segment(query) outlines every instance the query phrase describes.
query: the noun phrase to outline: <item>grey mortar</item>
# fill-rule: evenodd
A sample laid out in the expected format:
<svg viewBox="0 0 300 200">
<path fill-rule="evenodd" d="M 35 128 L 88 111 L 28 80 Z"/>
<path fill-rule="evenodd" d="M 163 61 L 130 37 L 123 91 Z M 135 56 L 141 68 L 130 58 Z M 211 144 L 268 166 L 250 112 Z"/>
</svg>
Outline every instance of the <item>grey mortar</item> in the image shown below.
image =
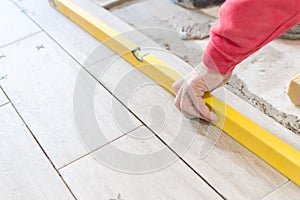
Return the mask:
<svg viewBox="0 0 300 200">
<path fill-rule="evenodd" d="M 259 110 L 279 123 L 288 129 L 292 131 L 297 134 L 300 134 L 300 118 L 296 116 L 292 115 L 287 115 L 287 114 L 280 111 L 273 107 L 272 105 L 256 95 L 252 94 L 248 89 L 244 82 L 235 75 L 234 74 L 228 84 L 226 84 L 226 88 L 233 92 L 235 94 L 243 99 Z"/>
</svg>

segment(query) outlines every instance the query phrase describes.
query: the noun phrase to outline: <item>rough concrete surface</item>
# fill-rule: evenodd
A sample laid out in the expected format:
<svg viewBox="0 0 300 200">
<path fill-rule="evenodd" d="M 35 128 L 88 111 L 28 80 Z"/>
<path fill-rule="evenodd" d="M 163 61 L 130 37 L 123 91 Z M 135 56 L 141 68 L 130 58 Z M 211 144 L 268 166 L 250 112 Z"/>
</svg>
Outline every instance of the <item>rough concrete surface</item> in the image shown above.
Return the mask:
<svg viewBox="0 0 300 200">
<path fill-rule="evenodd" d="M 300 108 L 291 103 L 286 93 L 290 79 L 299 73 L 300 73 L 300 61 L 299 57 L 300 51 L 300 41 L 293 41 L 277 39 L 260 50 L 238 65 L 235 71 L 235 75 L 231 81 L 229 87 L 234 93 L 243 98 L 266 114 L 274 119 L 289 129 L 299 134 L 300 132 Z"/>
<path fill-rule="evenodd" d="M 294 132 L 300 134 L 300 108 L 293 105 L 289 100 L 286 92 L 290 79 L 298 73 L 300 73 L 300 61 L 299 57 L 300 49 L 300 41 L 292 41 L 277 39 L 260 50 L 238 65 L 234 72 L 234 75 L 227 87 L 233 92 L 244 99 L 252 105 L 260 110 Z M 197 35 L 201 34 L 206 35 L 207 29 L 203 28 L 216 21 L 217 13 L 217 8 L 201 10 L 189 10 L 175 5 L 169 0 L 139 0 L 132 4 L 111 9 L 111 12 L 123 20 L 136 28 L 155 27 L 160 28 L 158 32 L 146 30 L 142 32 L 159 44 L 189 63 L 194 66 L 198 65 L 201 61 L 202 53 L 209 39 L 199 40 L 186 40 L 184 32 L 189 29 L 188 27 L 196 27 L 194 31 Z M 191 37 L 187 39 L 198 39 L 206 37 Z M 158 8 L 157 4 L 161 5 Z"/>
</svg>

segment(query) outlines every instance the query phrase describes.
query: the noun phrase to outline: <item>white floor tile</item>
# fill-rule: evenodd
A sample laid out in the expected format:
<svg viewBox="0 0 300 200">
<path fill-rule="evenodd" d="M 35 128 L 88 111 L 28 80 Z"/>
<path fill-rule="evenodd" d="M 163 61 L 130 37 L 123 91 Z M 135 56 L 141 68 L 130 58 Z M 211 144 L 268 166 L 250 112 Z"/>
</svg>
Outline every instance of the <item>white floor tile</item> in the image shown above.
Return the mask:
<svg viewBox="0 0 300 200">
<path fill-rule="evenodd" d="M 23 13 L 22 12 L 18 7 L 8 0 L 2 0 L 0 3 L 1 12 L 0 15 L 0 36 L 1 34 L 0 47 L 1 47 L 8 44 L 25 37 L 37 32 L 41 30 Z"/>
<path fill-rule="evenodd" d="M 289 182 L 280 187 L 276 190 L 264 198 L 262 199 L 265 200 L 283 200 L 281 199 L 295 200 L 299 199 L 300 193 L 300 187 L 293 183 L 289 181 Z"/>
<path fill-rule="evenodd" d="M 0 106 L 8 102 L 8 100 L 3 92 L 0 90 Z"/>
<path fill-rule="evenodd" d="M 90 155 L 60 170 L 60 171 L 75 194 L 80 199 L 98 200 L 117 199 L 119 194 L 121 199 L 139 200 L 168 199 L 180 200 L 185 199 L 221 199 L 208 185 L 180 160 L 176 160 L 172 165 L 150 172 L 139 174 L 124 172 L 120 172 L 129 167 L 131 170 L 143 165 L 146 169 L 149 165 L 151 166 L 155 163 L 164 162 L 161 160 L 170 157 L 177 158 L 169 149 L 163 157 L 159 150 L 167 148 L 144 127 L 133 132 L 131 136 L 126 136 L 117 140 L 109 146 L 104 147 L 93 154 L 93 157 Z M 115 160 L 118 165 L 114 167 L 107 165 L 107 163 L 102 164 L 98 159 L 104 159 L 109 157 L 109 161 Z M 155 155 L 156 151 L 160 152 L 155 156 L 151 157 L 141 162 L 140 157 L 144 158 L 148 155 Z M 122 156 L 122 151 L 130 154 L 132 159 Z M 112 148 L 117 148 L 117 153 L 113 152 Z M 114 171 L 115 167 L 119 168 Z M 143 138 L 147 135 L 147 139 Z"/>
<path fill-rule="evenodd" d="M 81 64 L 88 64 L 108 57 L 114 54 L 112 51 L 105 47 L 88 33 L 83 30 L 59 12 L 49 5 L 48 1 L 30 0 L 22 1 L 14 0 L 17 4 L 27 10 L 27 12 L 34 20 L 37 23 L 49 34 Z M 92 15 L 97 17 L 117 31 L 132 39 L 138 43 L 145 39 L 142 34 L 137 33 L 136 31 L 132 32 L 134 29 L 113 15 L 103 8 L 90 1 L 78 0 L 73 1 L 92 14 Z M 100 51 L 96 52 L 95 51 L 99 50 L 99 47 L 103 47 Z"/>
<path fill-rule="evenodd" d="M 109 141 L 137 127 L 141 124 L 128 113 L 126 109 L 113 99 L 109 93 L 92 79 L 87 73 L 84 73 L 79 82 L 78 77 L 81 67 L 47 36 L 43 33 L 4 48 L 7 54 L 7 58 L 0 63 L 1 73 L 7 74 L 7 79 L 2 79 L 0 83 L 10 98 L 48 154 L 57 168 L 61 167 L 76 159 L 92 149 L 103 145 L 105 141 L 93 140 L 89 134 L 87 140 L 91 141 L 93 146 L 86 147 L 87 143 L 82 141 L 82 137 L 87 135 L 82 130 L 78 131 L 78 127 L 75 120 L 74 113 L 79 110 L 74 109 L 74 100 L 86 96 L 91 89 L 84 84 L 91 83 L 97 86 L 93 97 L 95 109 L 92 114 L 88 116 L 77 114 L 76 116 L 82 117 L 81 125 L 90 130 L 89 123 L 95 116 L 97 121 L 95 123 L 102 131 Z M 84 88 L 80 91 L 80 95 L 74 96 L 75 84 L 78 83 Z M 81 104 L 83 111 L 91 104 Z M 43 45 L 44 48 L 37 50 L 36 45 Z M 18 55 L 18 59 L 15 59 L 14 55 Z M 82 82 L 84 76 L 86 82 Z M 128 118 L 121 119 L 124 116 Z"/>
<path fill-rule="evenodd" d="M 1 199 L 12 200 L 17 200 L 22 199 L 26 200 L 39 199 L 54 199 L 52 200 L 61 199 L 73 199 L 71 194 L 49 161 L 24 125 L 15 111 L 9 104 L 0 108 L 0 188 Z"/>
</svg>

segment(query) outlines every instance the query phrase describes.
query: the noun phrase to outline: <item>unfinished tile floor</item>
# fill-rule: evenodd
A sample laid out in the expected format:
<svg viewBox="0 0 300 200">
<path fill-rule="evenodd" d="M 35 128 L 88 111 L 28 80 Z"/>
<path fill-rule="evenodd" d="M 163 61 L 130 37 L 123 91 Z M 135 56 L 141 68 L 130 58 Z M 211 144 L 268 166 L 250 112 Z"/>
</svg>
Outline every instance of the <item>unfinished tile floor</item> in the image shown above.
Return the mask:
<svg viewBox="0 0 300 200">
<path fill-rule="evenodd" d="M 70 199 L 97 200 L 184 199 L 299 199 L 300 188 L 294 184 L 224 133 L 207 123 L 184 119 L 173 105 L 174 97 L 112 52 L 51 7 L 46 0 L 1 0 L 0 5 L 1 10 L 0 27 L 1 40 L 0 45 L 0 147 L 1 151 L 0 164 L 0 199 Z M 190 70 L 191 66 L 163 49 L 157 44 L 101 7 L 106 5 L 104 0 L 101 6 L 91 1 L 73 0 L 78 4 L 143 47 L 149 47 L 150 52 L 183 74 Z M 221 98 L 230 99 L 227 103 L 246 115 L 291 145 L 300 150 L 300 138 L 271 119 L 267 117 L 227 90 L 222 88 L 214 93 Z M 102 131 L 103 138 L 96 134 L 98 129 Z M 94 108 L 89 114 L 85 111 Z M 92 93 L 92 99 L 87 98 Z"/>
</svg>

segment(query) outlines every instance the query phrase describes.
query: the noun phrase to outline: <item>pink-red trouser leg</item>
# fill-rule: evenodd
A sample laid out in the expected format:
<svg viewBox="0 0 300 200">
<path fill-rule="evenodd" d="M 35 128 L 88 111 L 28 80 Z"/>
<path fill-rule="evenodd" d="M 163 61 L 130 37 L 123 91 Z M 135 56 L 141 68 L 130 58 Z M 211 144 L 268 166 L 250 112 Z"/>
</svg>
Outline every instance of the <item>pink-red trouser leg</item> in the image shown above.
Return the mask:
<svg viewBox="0 0 300 200">
<path fill-rule="evenodd" d="M 203 55 L 203 62 L 211 70 L 224 74 L 231 72 L 235 67 L 239 63 L 266 44 L 276 38 L 287 30 L 300 22 L 300 0 L 227 0 L 221 7 L 219 13 L 219 23 L 212 26 L 210 40 Z"/>
</svg>

